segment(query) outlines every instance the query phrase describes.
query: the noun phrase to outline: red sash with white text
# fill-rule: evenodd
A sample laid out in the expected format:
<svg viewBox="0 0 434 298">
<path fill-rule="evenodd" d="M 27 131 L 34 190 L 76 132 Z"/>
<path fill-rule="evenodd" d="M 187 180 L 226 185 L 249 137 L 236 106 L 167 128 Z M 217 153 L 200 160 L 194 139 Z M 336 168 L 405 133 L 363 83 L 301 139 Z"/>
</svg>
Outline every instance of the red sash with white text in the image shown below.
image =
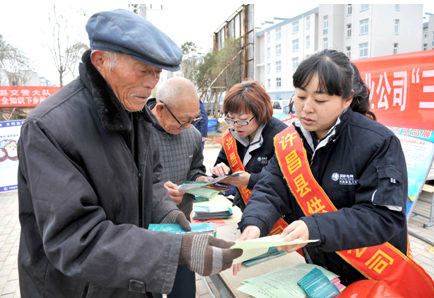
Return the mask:
<svg viewBox="0 0 434 298">
<path fill-rule="evenodd" d="M 405 255 L 391 244 L 387 242 L 381 245 L 337 252 L 336 253 L 366 277 L 375 280 L 383 280 L 397 292 L 404 297 L 434 297 L 434 283 L 431 277 L 411 257 Z M 282 172 L 294 197 L 306 216 L 309 216 L 315 213 L 322 213 L 338 211 L 322 188 L 317 182 L 312 174 L 302 140 L 293 125 L 290 126 L 275 136 L 274 141 L 276 155 Z"/>
<path fill-rule="evenodd" d="M 228 130 L 223 136 L 222 140 L 223 140 L 222 144 L 230 167 L 232 172 L 245 171 L 245 169 L 238 154 L 236 145 L 236 141 L 235 139 Z M 288 224 L 284 219 L 280 218 L 273 227 L 269 235 L 281 234 L 284 229 Z M 248 201 L 252 192 L 251 190 L 247 189 L 247 185 L 241 187 L 237 187 L 246 206 L 247 206 Z"/>
</svg>

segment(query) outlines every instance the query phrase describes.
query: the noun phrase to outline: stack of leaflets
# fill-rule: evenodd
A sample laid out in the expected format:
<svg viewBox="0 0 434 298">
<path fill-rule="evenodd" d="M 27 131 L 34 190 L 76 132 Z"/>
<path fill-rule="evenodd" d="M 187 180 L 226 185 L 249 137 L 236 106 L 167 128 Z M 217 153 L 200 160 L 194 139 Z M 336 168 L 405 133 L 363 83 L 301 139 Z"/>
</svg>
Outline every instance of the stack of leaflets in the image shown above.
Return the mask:
<svg viewBox="0 0 434 298">
<path fill-rule="evenodd" d="M 345 287 L 340 283 L 339 276 L 317 265 L 301 263 L 296 263 L 296 264 L 283 268 L 278 268 L 272 271 L 259 276 L 247 279 L 242 282 L 242 286 L 236 289 L 251 296 L 257 298 L 268 298 L 272 297 L 276 298 L 280 297 L 303 298 L 308 297 L 302 288 L 296 283 L 313 269 L 316 268 L 324 274 L 327 280 L 333 284 L 341 292 Z M 334 297 L 335 293 L 330 296 L 313 296 L 316 297 Z"/>
<path fill-rule="evenodd" d="M 232 209 L 225 205 L 218 206 L 220 205 L 213 205 L 211 206 L 194 206 L 193 209 L 194 213 L 193 214 L 193 219 L 199 220 L 220 219 L 227 219 L 233 214 Z"/>
</svg>

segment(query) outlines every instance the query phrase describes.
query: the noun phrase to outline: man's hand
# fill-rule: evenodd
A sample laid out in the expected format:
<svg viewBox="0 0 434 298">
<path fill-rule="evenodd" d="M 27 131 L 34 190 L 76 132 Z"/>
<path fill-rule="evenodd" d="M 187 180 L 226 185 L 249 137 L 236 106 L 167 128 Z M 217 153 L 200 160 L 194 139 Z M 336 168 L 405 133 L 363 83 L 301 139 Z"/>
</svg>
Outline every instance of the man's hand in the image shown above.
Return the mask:
<svg viewBox="0 0 434 298">
<path fill-rule="evenodd" d="M 191 231 L 191 229 L 190 224 L 185 215 L 182 211 L 178 210 L 172 210 L 159 222 L 162 223 L 175 223 L 179 224 L 184 231 Z"/>
<path fill-rule="evenodd" d="M 293 222 L 285 228 L 281 235 L 282 239 L 282 241 L 287 242 L 297 239 L 304 240 L 309 240 L 309 231 L 307 226 L 303 220 L 298 220 Z M 284 250 L 289 253 L 296 251 L 298 249 L 303 247 L 307 245 L 307 242 L 302 244 L 282 246 L 276 248 L 280 251 Z"/>
<path fill-rule="evenodd" d="M 213 178 L 212 177 L 204 176 L 200 176 L 195 180 L 198 181 L 211 181 Z"/>
<path fill-rule="evenodd" d="M 244 230 L 240 237 L 235 241 L 238 242 L 247 240 L 254 239 L 261 237 L 260 236 L 260 229 L 256 226 L 247 226 Z M 237 274 L 241 269 L 241 263 L 237 263 L 239 264 L 234 264 L 233 269 L 233 275 L 237 275 Z"/>
<path fill-rule="evenodd" d="M 230 172 L 230 168 L 225 164 L 223 163 L 221 163 L 215 166 L 215 167 L 210 169 L 210 172 L 214 175 L 218 176 L 218 177 L 226 175 Z"/>
<path fill-rule="evenodd" d="M 189 269 L 203 276 L 213 275 L 229 268 L 232 264 L 233 259 L 237 258 L 242 255 L 242 249 L 236 249 L 232 250 L 228 249 L 236 242 L 227 242 L 221 239 L 218 239 L 206 234 L 184 234 L 182 237 L 181 249 L 179 257 L 179 264 L 186 264 Z"/>
<path fill-rule="evenodd" d="M 178 205 L 182 202 L 183 196 L 185 193 L 185 191 L 179 191 L 178 189 L 178 185 L 171 182 L 172 181 L 168 181 L 164 183 L 164 187 L 168 190 L 169 195 L 176 204 L 177 205 Z"/>
</svg>

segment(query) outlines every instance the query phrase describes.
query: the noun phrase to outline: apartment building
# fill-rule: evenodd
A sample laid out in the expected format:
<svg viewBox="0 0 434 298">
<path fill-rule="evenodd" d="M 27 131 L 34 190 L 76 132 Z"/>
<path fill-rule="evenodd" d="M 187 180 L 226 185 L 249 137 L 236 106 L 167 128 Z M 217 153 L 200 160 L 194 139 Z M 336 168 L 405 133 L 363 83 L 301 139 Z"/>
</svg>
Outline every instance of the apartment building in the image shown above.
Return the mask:
<svg viewBox="0 0 434 298">
<path fill-rule="evenodd" d="M 358 59 L 418 51 L 421 50 L 422 31 L 420 30 L 423 13 L 423 4 L 325 4 L 290 19 L 275 18 L 273 22 L 266 22 L 256 29 L 255 44 L 255 79 L 263 84 L 272 99 L 289 99 L 293 96 L 292 76 L 301 61 L 316 52 L 326 48 L 333 49 L 346 53 L 351 59 Z"/>
<path fill-rule="evenodd" d="M 423 26 L 422 39 L 422 50 L 427 50 L 434 49 L 434 14 L 429 13 L 425 13 Z"/>
</svg>

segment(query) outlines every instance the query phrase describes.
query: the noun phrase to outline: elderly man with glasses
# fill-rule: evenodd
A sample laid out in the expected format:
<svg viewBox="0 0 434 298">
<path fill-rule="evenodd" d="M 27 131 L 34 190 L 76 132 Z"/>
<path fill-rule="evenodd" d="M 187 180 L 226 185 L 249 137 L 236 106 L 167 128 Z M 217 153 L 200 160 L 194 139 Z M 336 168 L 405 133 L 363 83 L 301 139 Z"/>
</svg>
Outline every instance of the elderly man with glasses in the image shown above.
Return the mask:
<svg viewBox="0 0 434 298">
<path fill-rule="evenodd" d="M 166 81 L 158 88 L 156 98 L 152 98 L 147 101 L 147 106 L 157 118 L 158 123 L 154 126 L 153 135 L 160 152 L 160 156 L 163 167 L 162 180 L 171 197 L 178 207 L 189 218 L 193 205 L 194 196 L 178 190 L 178 186 L 186 181 L 208 181 L 212 178 L 205 175 L 206 169 L 203 164 L 202 141 L 200 132 L 192 125 L 201 121 L 199 101 L 195 86 L 186 78 L 173 78 Z M 172 293 L 167 297 L 195 297 L 195 274 L 184 265 L 179 264 Z"/>
</svg>

